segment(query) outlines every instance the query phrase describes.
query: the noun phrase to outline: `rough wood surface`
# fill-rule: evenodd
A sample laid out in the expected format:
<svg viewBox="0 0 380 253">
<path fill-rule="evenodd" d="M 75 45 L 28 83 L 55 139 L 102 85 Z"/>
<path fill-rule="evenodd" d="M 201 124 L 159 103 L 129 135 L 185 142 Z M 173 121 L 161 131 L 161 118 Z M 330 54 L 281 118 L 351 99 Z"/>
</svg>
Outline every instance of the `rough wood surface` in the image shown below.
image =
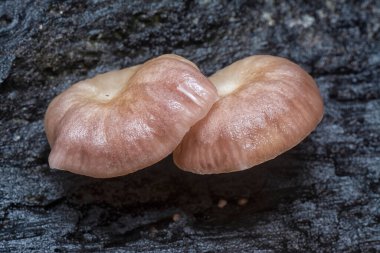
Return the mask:
<svg viewBox="0 0 380 253">
<path fill-rule="evenodd" d="M 216 1 L 143 1 L 70 0 L 65 1 L 2 0 L 0 6 L 0 252 L 254 252 L 380 252 L 380 1 L 314 1 L 308 4 L 295 1 Z M 244 172 L 212 176 L 200 176 L 180 171 L 174 165 L 170 157 L 152 167 L 126 177 L 107 180 L 97 180 L 49 169 L 47 163 L 49 148 L 44 134 L 42 120 L 49 101 L 72 83 L 105 71 L 140 63 L 154 56 L 170 52 L 176 53 L 195 61 L 206 75 L 242 57 L 254 54 L 272 54 L 289 58 L 301 65 L 315 77 L 323 95 L 326 107 L 324 120 L 313 134 L 295 148 L 274 160 Z M 242 206 L 237 204 L 240 198 L 248 198 L 248 203 Z M 220 199 L 228 201 L 224 208 L 218 208 Z"/>
</svg>

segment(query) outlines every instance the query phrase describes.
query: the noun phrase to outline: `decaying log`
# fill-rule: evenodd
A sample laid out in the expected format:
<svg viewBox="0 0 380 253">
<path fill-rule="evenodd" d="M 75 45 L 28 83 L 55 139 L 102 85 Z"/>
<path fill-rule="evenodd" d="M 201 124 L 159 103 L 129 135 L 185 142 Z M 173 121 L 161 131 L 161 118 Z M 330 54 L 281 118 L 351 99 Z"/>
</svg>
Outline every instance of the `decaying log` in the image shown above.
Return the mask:
<svg viewBox="0 0 380 253">
<path fill-rule="evenodd" d="M 223 1 L 159 1 L 143 4 L 139 1 L 104 1 L 4 0 L 0 5 L 0 252 L 254 252 L 380 252 L 380 1 L 351 1 L 339 4 L 329 1 L 305 4 L 281 1 L 234 1 L 228 4 Z M 286 57 L 301 65 L 315 77 L 325 102 L 325 116 L 318 128 L 300 145 L 272 161 L 246 171 L 224 175 L 200 176 L 177 170 L 170 157 L 147 169 L 121 178 L 98 180 L 48 169 L 47 158 L 50 150 L 43 131 L 43 115 L 51 99 L 74 82 L 106 71 L 140 63 L 154 56 L 170 52 L 179 54 L 197 63 L 205 74 L 209 74 L 245 56 L 256 54 L 270 54 Z"/>
</svg>

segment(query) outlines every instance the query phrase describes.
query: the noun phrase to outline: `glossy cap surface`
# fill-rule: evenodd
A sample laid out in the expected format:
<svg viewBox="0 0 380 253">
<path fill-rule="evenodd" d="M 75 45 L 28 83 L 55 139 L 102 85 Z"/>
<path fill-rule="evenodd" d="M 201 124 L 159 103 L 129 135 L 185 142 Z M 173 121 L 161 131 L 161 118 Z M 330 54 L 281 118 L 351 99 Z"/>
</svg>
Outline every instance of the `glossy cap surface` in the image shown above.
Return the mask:
<svg viewBox="0 0 380 253">
<path fill-rule="evenodd" d="M 174 55 L 164 55 L 146 62 L 142 65 L 102 74 L 90 79 L 82 81 L 74 85 L 55 98 L 49 106 L 45 116 L 45 128 L 48 140 L 52 150 L 49 157 L 49 163 L 51 167 L 70 171 L 76 173 L 101 178 L 125 175 L 153 164 L 170 154 L 180 142 L 190 127 L 207 114 L 213 104 L 217 99 L 217 94 L 215 88 L 193 63 L 181 57 Z"/>
<path fill-rule="evenodd" d="M 223 173 L 243 170 L 271 159 L 295 146 L 309 134 L 315 128 L 322 118 L 323 114 L 323 103 L 318 89 L 313 79 L 297 65 L 285 59 L 271 56 L 253 56 L 240 60 L 217 72 L 209 78 L 217 88 L 220 98 L 213 106 L 206 117 L 192 127 L 174 153 L 174 160 L 178 167 L 184 170 L 201 174 Z"/>
</svg>

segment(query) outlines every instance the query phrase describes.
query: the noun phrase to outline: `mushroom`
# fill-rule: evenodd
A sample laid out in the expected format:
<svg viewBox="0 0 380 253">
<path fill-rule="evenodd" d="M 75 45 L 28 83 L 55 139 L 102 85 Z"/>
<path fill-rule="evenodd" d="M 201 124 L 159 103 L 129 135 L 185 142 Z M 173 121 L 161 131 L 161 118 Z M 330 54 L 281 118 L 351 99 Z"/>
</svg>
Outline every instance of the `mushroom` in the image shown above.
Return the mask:
<svg viewBox="0 0 380 253">
<path fill-rule="evenodd" d="M 49 143 L 52 149 L 48 159 L 50 167 L 98 178 L 114 177 L 128 174 L 153 164 L 170 154 L 180 142 L 190 127 L 207 114 L 211 107 L 218 97 L 214 86 L 199 70 L 193 63 L 181 57 L 174 55 L 164 55 L 148 61 L 144 64 L 116 71 L 109 72 L 75 84 L 54 99 L 50 104 L 45 116 L 45 129 Z"/>
<path fill-rule="evenodd" d="M 181 169 L 195 173 L 202 174 L 224 173 L 243 170 L 272 159 L 293 147 L 303 140 L 317 125 L 321 121 L 323 114 L 323 103 L 318 89 L 313 79 L 297 65 L 285 59 L 271 56 L 251 56 L 236 62 L 217 72 L 209 78 L 216 87 L 220 98 L 213 106 L 205 118 L 196 123 L 186 135 L 174 152 L 173 157 L 176 164 Z"/>
</svg>

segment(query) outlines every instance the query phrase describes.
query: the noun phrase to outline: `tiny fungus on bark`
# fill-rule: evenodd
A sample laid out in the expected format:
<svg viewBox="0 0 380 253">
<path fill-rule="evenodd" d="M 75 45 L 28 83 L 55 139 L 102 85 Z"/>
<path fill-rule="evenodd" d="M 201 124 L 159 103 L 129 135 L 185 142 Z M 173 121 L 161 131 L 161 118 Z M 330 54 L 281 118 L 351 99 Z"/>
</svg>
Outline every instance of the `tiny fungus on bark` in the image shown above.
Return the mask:
<svg viewBox="0 0 380 253">
<path fill-rule="evenodd" d="M 303 140 L 317 125 L 321 121 L 323 114 L 323 103 L 318 89 L 313 79 L 302 69 L 297 65 L 283 58 L 271 56 L 252 56 L 238 61 L 217 72 L 208 79 L 216 86 L 220 98 L 212 107 L 207 116 L 197 122 L 185 136 L 173 154 L 174 160 L 178 167 L 186 171 L 202 174 L 224 173 L 243 170 L 272 159 L 293 147 Z"/>
<path fill-rule="evenodd" d="M 323 117 L 323 103 L 318 89 L 313 79 L 297 65 L 283 58 L 271 56 L 251 56 L 236 62 L 212 75 L 208 80 L 192 62 L 175 55 L 163 55 L 140 65 L 99 75 L 91 79 L 82 81 L 74 85 L 55 98 L 49 106 L 45 116 L 45 129 L 49 143 L 52 148 L 48 161 L 51 167 L 99 178 L 125 175 L 153 164 L 164 158 L 174 150 L 173 157 L 178 167 L 186 171 L 201 174 L 223 173 L 243 170 L 272 159 L 301 142 L 317 125 Z"/>
<path fill-rule="evenodd" d="M 169 155 L 181 141 L 183 137 L 196 122 L 206 115 L 218 97 L 214 86 L 199 70 L 193 63 L 181 57 L 174 55 L 164 55 L 148 61 L 144 64 L 99 75 L 91 79 L 82 81 L 74 85 L 56 97 L 50 104 L 45 116 L 45 129 L 49 143 L 52 149 L 49 158 L 50 167 L 61 169 L 84 175 L 101 178 L 125 175 L 151 165 Z"/>
</svg>

